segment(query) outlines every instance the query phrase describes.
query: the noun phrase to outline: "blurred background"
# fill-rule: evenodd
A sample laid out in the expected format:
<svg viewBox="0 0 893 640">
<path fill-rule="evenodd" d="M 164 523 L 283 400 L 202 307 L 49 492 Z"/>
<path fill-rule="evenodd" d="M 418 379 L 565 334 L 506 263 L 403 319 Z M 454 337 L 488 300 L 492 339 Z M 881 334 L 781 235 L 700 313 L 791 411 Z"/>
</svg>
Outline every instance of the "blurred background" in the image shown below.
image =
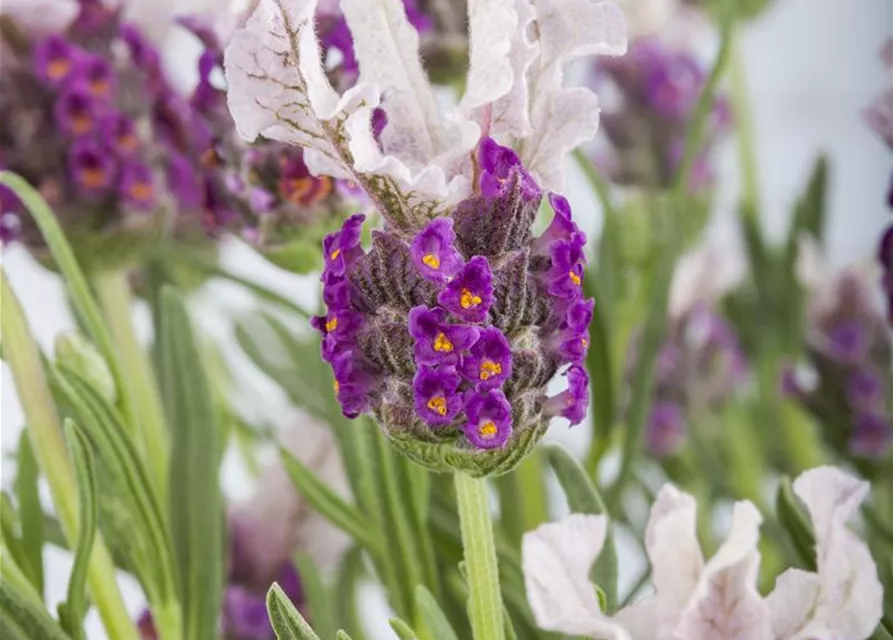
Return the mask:
<svg viewBox="0 0 893 640">
<path fill-rule="evenodd" d="M 891 174 L 891 154 L 867 127 L 859 116 L 866 105 L 893 82 L 877 55 L 885 41 L 893 35 L 893 2 L 888 0 L 776 0 L 763 15 L 743 28 L 740 44 L 752 102 L 765 226 L 771 238 L 781 238 L 793 204 L 819 152 L 828 153 L 831 169 L 829 218 L 826 241 L 831 264 L 838 266 L 871 259 L 880 231 L 890 218 L 884 202 Z M 41 344 L 50 350 L 56 333 L 75 327 L 56 276 L 43 269 L 18 245 L 3 251 L 3 261 Z M 733 135 L 723 140 L 719 155 L 715 209 L 707 234 L 708 242 L 728 252 L 741 252 L 733 208 L 741 190 Z M 225 244 L 222 257 L 225 266 L 313 307 L 318 295 L 316 278 L 292 276 L 269 265 L 237 242 Z M 195 318 L 206 335 L 226 341 L 232 329 L 225 318 L 253 304 L 241 289 L 215 282 L 193 300 Z M 282 393 L 246 362 L 238 368 L 250 381 L 238 401 L 249 415 L 257 415 L 277 427 L 296 419 Z M 22 427 L 22 415 L 7 367 L 2 371 L 2 487 L 10 487 L 14 472 L 7 456 L 13 451 Z M 601 214 L 583 179 L 572 167 L 568 196 L 582 227 L 597 236 Z M 46 560 L 48 602 L 53 604 L 63 598 L 70 566 L 70 559 L 50 546 Z M 166 58 L 181 71 L 184 83 L 193 79 L 195 51 L 188 37 L 171 34 Z M 224 463 L 224 486 L 229 495 L 239 498 L 250 493 L 244 470 L 234 456 Z M 548 437 L 582 449 L 588 429 L 554 430 Z M 135 616 L 144 605 L 136 583 L 125 581 L 124 593 Z M 93 611 L 87 627 L 88 638 L 102 637 Z M 371 590 L 366 596 L 370 607 L 383 607 L 383 598 Z M 158 11 L 165 3 L 138 3 L 137 11 Z M 138 310 L 138 326 L 145 331 L 149 325 L 146 308 Z M 204 8 L 178 2 L 176 11 Z M 702 45 L 709 56 L 715 43 L 707 41 Z M 373 626 L 368 635 L 378 637 Z"/>
</svg>

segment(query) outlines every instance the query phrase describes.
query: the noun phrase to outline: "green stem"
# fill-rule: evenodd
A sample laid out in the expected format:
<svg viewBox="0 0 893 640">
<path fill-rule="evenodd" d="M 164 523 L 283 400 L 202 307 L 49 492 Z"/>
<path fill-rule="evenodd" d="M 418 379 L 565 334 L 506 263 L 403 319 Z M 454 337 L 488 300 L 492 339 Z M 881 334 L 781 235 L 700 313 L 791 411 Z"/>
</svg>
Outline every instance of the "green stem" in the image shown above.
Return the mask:
<svg viewBox="0 0 893 640">
<path fill-rule="evenodd" d="M 597 196 L 602 208 L 605 221 L 613 216 L 614 208 L 610 196 L 610 190 L 608 185 L 595 168 L 592 161 L 580 148 L 575 148 L 572 153 L 574 159 L 586 178 L 591 187 L 593 192 Z"/>
<path fill-rule="evenodd" d="M 755 145 L 755 139 L 751 105 L 745 68 L 739 42 L 741 38 L 736 38 L 733 47 L 730 71 L 731 83 L 731 96 L 734 118 L 738 155 L 742 181 L 742 199 L 745 206 L 742 210 L 757 211 L 759 202 L 759 186 Z"/>
<path fill-rule="evenodd" d="M 156 379 L 147 355 L 136 337 L 132 320 L 132 299 L 126 270 L 101 273 L 92 280 L 94 287 L 112 335 L 128 385 L 133 393 L 133 401 L 136 411 L 135 417 L 142 437 L 145 455 L 161 497 L 167 496 L 168 472 L 168 435 L 162 402 Z"/>
<path fill-rule="evenodd" d="M 460 472 L 455 472 L 455 481 L 469 595 L 468 610 L 474 640 L 505 640 L 503 620 L 503 606 L 499 582 L 497 557 L 492 527 L 492 517 L 489 506 L 488 487 L 485 479 L 472 477 Z"/>
<path fill-rule="evenodd" d="M 3 302 L 1 328 L 4 341 L 4 356 L 11 370 L 26 421 L 27 431 L 37 458 L 47 479 L 55 508 L 70 548 L 74 548 L 78 533 L 78 503 L 76 478 L 64 439 L 62 428 L 46 379 L 40 353 L 30 333 L 24 312 L 4 272 L 0 274 L 0 298 Z M 113 640 L 138 640 L 137 631 L 127 611 L 116 581 L 115 569 L 107 549 L 101 539 L 97 536 L 89 567 L 88 584 L 92 600 L 96 605 L 109 637 Z"/>
</svg>

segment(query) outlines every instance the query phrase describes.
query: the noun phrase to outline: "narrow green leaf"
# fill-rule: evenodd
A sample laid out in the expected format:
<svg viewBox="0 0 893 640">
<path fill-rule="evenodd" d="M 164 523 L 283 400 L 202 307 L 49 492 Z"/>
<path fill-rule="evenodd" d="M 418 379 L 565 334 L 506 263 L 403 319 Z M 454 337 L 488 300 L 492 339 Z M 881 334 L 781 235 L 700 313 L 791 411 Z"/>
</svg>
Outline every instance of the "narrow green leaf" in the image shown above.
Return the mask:
<svg viewBox="0 0 893 640">
<path fill-rule="evenodd" d="M 779 521 L 782 526 L 788 533 L 802 568 L 811 571 L 816 571 L 815 538 L 810 519 L 793 490 L 790 478 L 786 476 L 781 481 L 776 498 L 776 508 Z"/>
<path fill-rule="evenodd" d="M 0 174 L 0 182 L 10 188 L 30 212 L 65 282 L 70 299 L 78 317 L 108 364 L 115 382 L 122 411 L 129 419 L 125 426 L 132 426 L 137 424 L 133 416 L 126 382 L 109 329 L 104 321 L 98 305 L 90 292 L 88 283 L 58 222 L 43 197 L 20 176 L 3 170 Z"/>
<path fill-rule="evenodd" d="M 419 640 L 417 635 L 409 625 L 399 618 L 389 618 L 389 624 L 400 640 Z"/>
<path fill-rule="evenodd" d="M 339 630 L 336 634 L 336 640 L 352 640 L 354 639 L 343 630 Z"/>
<path fill-rule="evenodd" d="M 0 584 L 0 636 L 6 640 L 69 640 L 67 635 L 39 602 L 25 596 L 14 588 L 4 579 Z"/>
<path fill-rule="evenodd" d="M 359 543 L 374 552 L 378 552 L 383 548 L 377 531 L 363 514 L 354 506 L 343 499 L 326 484 L 317 477 L 315 473 L 282 446 L 279 450 L 283 465 L 296 489 L 317 511 Z"/>
<path fill-rule="evenodd" d="M 5 491 L 0 494 L 0 539 L 3 543 L 12 560 L 27 574 L 27 556 L 21 545 L 21 541 L 19 535 L 19 517 L 17 512 L 9 495 Z"/>
<path fill-rule="evenodd" d="M 356 640 L 365 640 L 362 631 L 362 625 L 358 616 L 357 585 L 363 574 L 363 552 L 360 546 L 353 546 L 343 557 L 339 571 L 335 598 L 338 611 L 337 619 L 342 623 L 345 628 L 352 632 Z"/>
<path fill-rule="evenodd" d="M 330 598 L 320 576 L 317 566 L 311 557 L 306 554 L 298 554 L 295 561 L 301 581 L 302 591 L 309 609 L 309 617 L 312 621 L 316 632 L 323 638 L 331 638 L 337 633 L 337 625 L 333 603 Z"/>
<path fill-rule="evenodd" d="M 60 621 L 63 627 L 74 640 L 81 640 L 85 637 L 83 629 L 83 620 L 88 607 L 88 601 L 86 589 L 87 571 L 95 540 L 98 516 L 97 483 L 92 451 L 89 443 L 84 435 L 71 420 L 66 420 L 64 426 L 66 438 L 74 463 L 77 480 L 79 512 L 78 523 L 78 537 L 73 566 L 68 585 L 66 601 L 59 606 Z"/>
<path fill-rule="evenodd" d="M 609 515 L 604 502 L 587 473 L 575 458 L 565 448 L 555 445 L 545 447 L 547 457 L 563 488 L 571 511 L 576 513 Z M 606 613 L 613 614 L 617 608 L 617 590 L 618 562 L 612 527 L 609 522 L 607 534 L 603 548 L 593 568 L 593 573 L 598 585 L 605 594 Z"/>
<path fill-rule="evenodd" d="M 504 629 L 506 640 L 517 640 L 518 638 L 517 634 L 514 628 L 510 614 L 507 607 L 505 606 L 503 607 Z"/>
<path fill-rule="evenodd" d="M 415 593 L 416 603 L 426 626 L 430 633 L 433 640 L 458 640 L 458 637 L 449 622 L 445 614 L 441 609 L 433 595 L 422 585 L 417 585 Z"/>
<path fill-rule="evenodd" d="M 273 583 L 267 594 L 266 603 L 271 624 L 278 640 L 320 640 L 320 638 L 296 609 L 290 600 L 282 590 L 278 583 Z"/>
<path fill-rule="evenodd" d="M 431 496 L 431 472 L 402 456 L 395 455 L 396 482 L 401 494 L 401 502 L 409 507 L 409 514 L 412 525 L 411 534 L 416 546 L 417 561 L 420 567 L 423 583 L 436 598 L 439 594 L 439 582 L 432 540 L 428 524 L 428 519 Z"/>
<path fill-rule="evenodd" d="M 44 543 L 43 520 L 43 512 L 39 496 L 38 486 L 39 468 L 26 430 L 20 436 L 17 459 L 18 467 L 14 486 L 16 494 L 20 527 L 20 542 L 22 550 L 27 559 L 27 568 L 23 567 L 27 572 L 38 592 L 43 594 L 43 562 L 42 555 Z"/>
<path fill-rule="evenodd" d="M 169 509 L 171 534 L 180 574 L 180 589 L 183 605 L 183 636 L 197 640 L 216 638 L 220 602 L 223 586 L 223 540 L 224 514 L 219 482 L 221 436 L 202 354 L 181 296 L 173 289 L 163 288 L 160 295 L 161 317 L 160 338 L 165 407 L 171 432 L 170 487 Z"/>
</svg>

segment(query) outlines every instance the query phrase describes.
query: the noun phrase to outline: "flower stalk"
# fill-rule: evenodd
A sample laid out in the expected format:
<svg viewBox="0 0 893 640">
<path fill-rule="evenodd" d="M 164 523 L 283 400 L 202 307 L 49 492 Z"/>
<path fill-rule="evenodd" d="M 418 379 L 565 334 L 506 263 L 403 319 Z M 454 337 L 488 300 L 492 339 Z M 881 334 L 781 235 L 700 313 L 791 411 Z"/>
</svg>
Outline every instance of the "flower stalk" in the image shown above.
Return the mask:
<svg viewBox="0 0 893 640">
<path fill-rule="evenodd" d="M 145 455 L 161 496 L 166 495 L 167 478 L 168 436 L 159 389 L 148 359 L 137 338 L 132 321 L 131 305 L 132 298 L 125 270 L 101 272 L 93 280 L 93 285 L 119 354 L 123 372 L 133 393 L 133 401 L 135 413 L 132 417 L 138 422 L 139 432 L 142 437 Z"/>
<path fill-rule="evenodd" d="M 61 425 L 46 379 L 39 352 L 31 334 L 22 308 L 3 270 L 0 274 L 0 297 L 3 301 L 2 318 L 2 333 L 4 340 L 4 356 L 11 369 L 25 417 L 29 437 L 48 482 L 55 507 L 66 538 L 73 547 L 78 535 L 78 516 L 76 480 L 64 439 Z M 114 566 L 111 557 L 101 539 L 96 539 L 88 575 L 88 588 L 110 638 L 114 640 L 138 640 L 137 631 L 128 614 L 116 581 Z"/>
<path fill-rule="evenodd" d="M 482 478 L 474 478 L 464 473 L 454 473 L 469 594 L 468 611 L 474 640 L 504 640 L 503 608 L 499 582 L 498 567 L 486 481 Z"/>
</svg>

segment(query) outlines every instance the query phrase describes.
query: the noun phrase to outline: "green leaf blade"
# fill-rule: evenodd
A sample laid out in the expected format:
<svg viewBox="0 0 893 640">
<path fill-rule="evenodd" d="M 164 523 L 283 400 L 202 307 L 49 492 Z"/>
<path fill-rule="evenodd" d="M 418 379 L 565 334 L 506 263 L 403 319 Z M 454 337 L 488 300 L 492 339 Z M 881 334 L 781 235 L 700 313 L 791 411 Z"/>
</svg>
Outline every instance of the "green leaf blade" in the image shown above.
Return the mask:
<svg viewBox="0 0 893 640">
<path fill-rule="evenodd" d="M 278 640 L 321 640 L 311 627 L 296 609 L 290 600 L 283 591 L 278 583 L 274 583 L 268 591 L 266 601 L 270 621 Z"/>
</svg>

